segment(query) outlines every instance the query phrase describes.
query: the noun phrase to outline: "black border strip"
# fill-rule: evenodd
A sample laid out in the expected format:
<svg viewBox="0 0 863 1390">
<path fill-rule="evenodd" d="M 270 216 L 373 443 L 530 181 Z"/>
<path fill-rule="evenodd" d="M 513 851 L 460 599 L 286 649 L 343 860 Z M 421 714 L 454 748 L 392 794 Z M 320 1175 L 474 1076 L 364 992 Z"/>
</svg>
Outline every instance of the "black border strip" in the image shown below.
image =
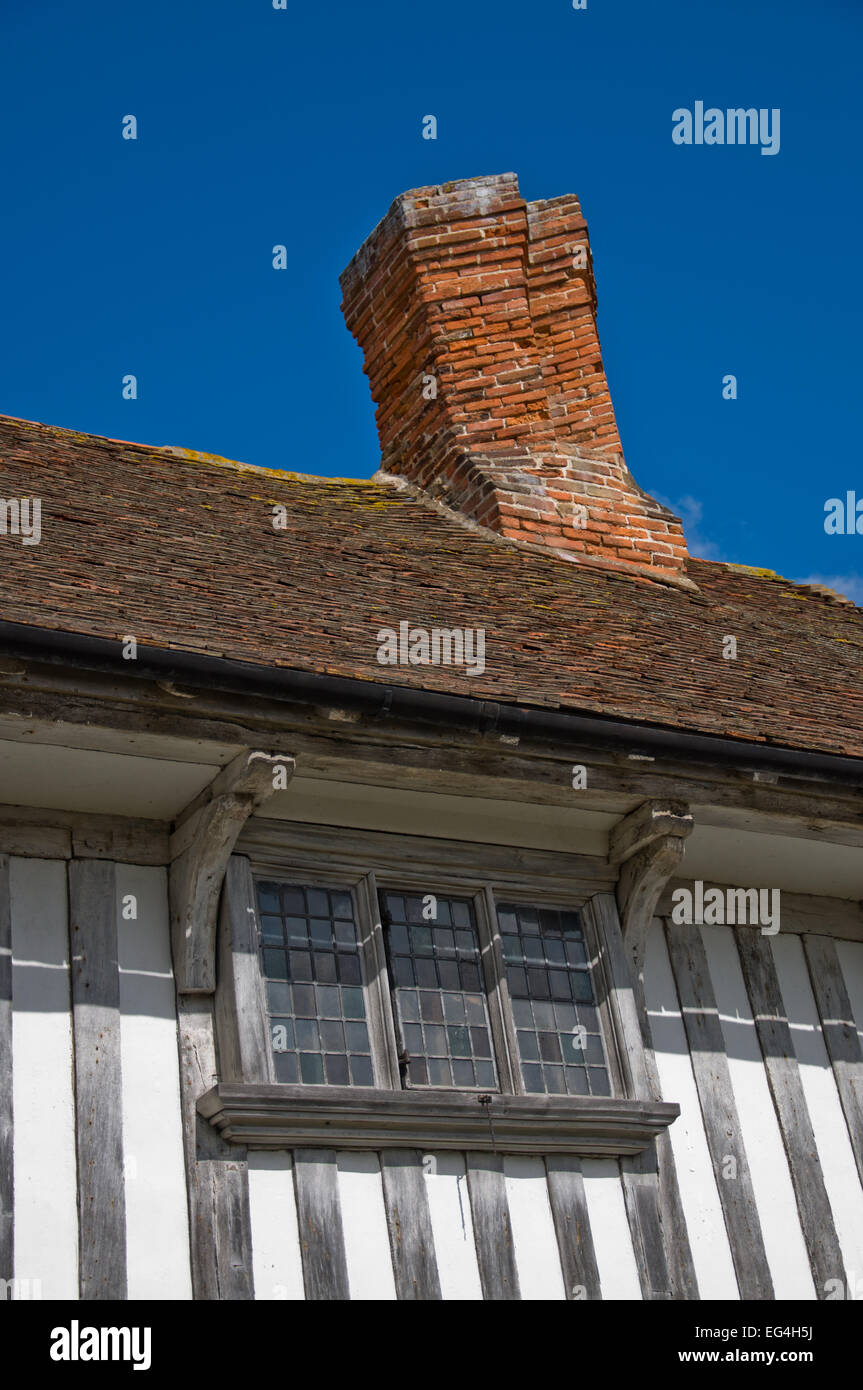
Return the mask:
<svg viewBox="0 0 863 1390">
<path fill-rule="evenodd" d="M 690 732 L 661 725 L 640 724 L 591 713 L 573 713 L 495 702 L 354 678 L 319 674 L 286 667 L 263 666 L 204 654 L 139 645 L 136 662 L 122 662 L 126 674 L 141 679 L 205 683 L 207 688 L 310 704 L 338 704 L 377 718 L 402 718 L 437 724 L 450 724 L 477 732 L 495 732 L 567 742 L 590 741 L 598 747 L 669 755 L 673 757 L 800 774 L 851 783 L 858 787 L 863 783 L 863 758 Z M 0 621 L 0 644 L 6 655 L 118 674 L 120 640 Z"/>
</svg>

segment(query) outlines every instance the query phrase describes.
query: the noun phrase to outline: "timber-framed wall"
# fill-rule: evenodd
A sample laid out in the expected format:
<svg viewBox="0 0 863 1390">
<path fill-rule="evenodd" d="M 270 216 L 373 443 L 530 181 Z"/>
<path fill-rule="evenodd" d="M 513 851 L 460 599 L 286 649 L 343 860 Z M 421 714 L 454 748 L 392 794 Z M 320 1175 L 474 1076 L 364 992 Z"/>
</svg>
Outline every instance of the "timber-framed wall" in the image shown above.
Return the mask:
<svg viewBox="0 0 863 1390">
<path fill-rule="evenodd" d="M 474 732 L 367 718 L 337 706 L 305 706 L 211 689 L 176 693 L 140 678 L 22 663 L 24 670 L 1 682 L 3 738 L 66 741 L 77 757 L 131 749 L 156 772 L 193 755 L 205 770 L 200 790 L 163 818 L 14 806 L 0 807 L 0 1042 L 13 1061 L 0 1078 L 0 1143 L 6 1156 L 0 1193 L 0 1277 L 42 1281 L 43 1296 L 216 1298 L 352 1297 L 623 1298 L 847 1297 L 863 1261 L 859 1104 L 863 1026 L 863 913 L 849 897 L 783 892 L 782 928 L 776 940 L 743 928 L 673 927 L 668 893 L 687 878 L 688 848 L 701 827 L 812 847 L 813 864 L 825 844 L 853 855 L 863 840 L 857 787 L 787 769 L 766 779 L 753 752 L 731 765 L 639 752 L 637 730 L 628 749 L 502 736 L 492 720 Z M 272 1086 L 254 951 L 233 952 L 231 935 L 248 922 L 248 881 L 305 872 L 362 885 L 370 915 L 377 882 L 427 878 L 482 896 L 495 886 L 580 905 L 608 976 L 603 995 L 623 1102 L 642 1109 L 603 1116 L 502 1113 L 494 1145 L 454 1100 L 432 1117 L 419 1101 L 399 1132 L 344 1097 L 323 1144 L 328 1103 L 236 1089 Z M 540 807 L 555 848 L 472 838 L 464 830 L 487 807 Z M 195 918 L 215 968 L 209 976 L 169 938 L 172 898 L 208 904 Z M 416 832 L 443 787 L 459 805 L 459 838 Z M 572 764 L 589 765 L 589 786 L 576 803 L 608 829 L 572 833 Z M 383 828 L 372 829 L 352 810 L 368 788 L 396 800 Z M 291 768 L 294 788 L 263 802 L 260 766 Z M 224 892 L 193 898 L 212 861 L 227 878 Z M 333 824 L 306 818 L 286 798 L 322 807 L 327 788 Z M 198 841 L 203 854 L 183 876 L 168 869 Z M 80 1121 L 96 1114 L 106 1142 L 93 1146 Z M 303 1247 L 312 1226 L 328 1234 L 313 1257 Z M 337 824 L 339 788 L 354 788 L 343 819 Z M 219 843 L 215 862 L 203 853 L 210 827 Z M 137 898 L 137 920 L 122 916 L 127 897 Z M 233 874 L 245 876 L 245 897 L 232 894 Z M 110 1242 L 114 1260 L 94 1258 Z"/>
</svg>

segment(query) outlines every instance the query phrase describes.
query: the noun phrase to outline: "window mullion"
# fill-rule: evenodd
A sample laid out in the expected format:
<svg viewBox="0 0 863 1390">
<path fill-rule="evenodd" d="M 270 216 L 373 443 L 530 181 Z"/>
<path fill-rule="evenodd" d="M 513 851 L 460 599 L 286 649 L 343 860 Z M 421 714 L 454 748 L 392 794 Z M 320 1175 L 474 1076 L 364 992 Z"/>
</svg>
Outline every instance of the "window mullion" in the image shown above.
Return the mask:
<svg viewBox="0 0 863 1390">
<path fill-rule="evenodd" d="M 492 888 L 485 886 L 476 901 L 478 931 L 480 936 L 481 954 L 493 1043 L 497 1055 L 500 1088 L 503 1093 L 520 1094 L 525 1092 L 517 1060 L 517 1046 L 504 964 L 501 940 L 497 925 L 496 907 Z"/>
<path fill-rule="evenodd" d="M 584 915 L 589 934 L 589 942 L 597 957 L 597 966 L 603 981 L 601 1013 L 603 1017 L 607 1056 L 618 1095 L 650 1100 L 652 1094 L 647 1071 L 641 1021 L 635 1003 L 632 980 L 625 950 L 615 898 L 612 894 L 596 894 L 585 904 Z"/>
<path fill-rule="evenodd" d="M 373 871 L 369 871 L 357 884 L 355 891 L 360 929 L 360 941 L 366 985 L 369 1030 L 375 1074 L 378 1085 L 391 1090 L 401 1090 L 397 1042 L 376 879 Z"/>
</svg>

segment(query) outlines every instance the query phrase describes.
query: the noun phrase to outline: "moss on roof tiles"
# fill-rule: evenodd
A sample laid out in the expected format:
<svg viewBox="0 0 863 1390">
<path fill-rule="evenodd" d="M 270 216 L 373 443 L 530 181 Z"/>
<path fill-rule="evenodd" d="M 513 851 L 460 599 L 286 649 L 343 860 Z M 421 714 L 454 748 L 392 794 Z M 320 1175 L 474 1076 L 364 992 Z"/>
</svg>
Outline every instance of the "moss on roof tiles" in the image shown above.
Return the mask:
<svg viewBox="0 0 863 1390">
<path fill-rule="evenodd" d="M 278 667 L 324 672 L 542 707 L 578 709 L 698 731 L 863 756 L 863 611 L 826 600 L 791 605 L 783 600 L 810 598 L 773 571 L 694 560 L 688 568 L 700 592 L 685 592 L 520 549 L 458 524 L 446 514 L 373 480 L 327 479 L 246 465 L 189 450 L 161 449 L 0 418 L 0 492 L 43 498 L 43 538 L 39 548 L 5 543 L 2 618 L 118 639 L 134 631 L 140 642 Z M 376 661 L 376 630 L 405 620 L 414 626 L 485 627 L 487 670 L 472 678 L 456 667 L 382 668 Z M 719 636 L 731 629 L 738 638 L 738 661 L 722 661 Z M 266 507 L 287 506 L 289 528 L 275 531 Z"/>
</svg>

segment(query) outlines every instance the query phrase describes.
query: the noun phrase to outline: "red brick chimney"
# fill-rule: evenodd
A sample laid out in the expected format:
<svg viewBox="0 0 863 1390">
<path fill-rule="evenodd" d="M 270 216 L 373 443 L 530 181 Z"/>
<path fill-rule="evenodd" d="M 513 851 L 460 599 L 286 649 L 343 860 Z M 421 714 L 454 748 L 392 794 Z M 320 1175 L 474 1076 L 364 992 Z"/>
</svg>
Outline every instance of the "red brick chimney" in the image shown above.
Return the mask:
<svg viewBox="0 0 863 1390">
<path fill-rule="evenodd" d="M 541 547 L 568 559 L 688 585 L 683 573 L 687 553 L 680 520 L 639 488 L 624 463 L 597 335 L 595 286 L 586 224 L 574 195 L 528 204 L 520 195 L 516 175 L 504 174 L 413 190 L 398 197 L 341 276 L 346 323 L 363 350 L 377 413 L 383 472 L 403 478 L 430 497 L 502 536 Z"/>
</svg>

